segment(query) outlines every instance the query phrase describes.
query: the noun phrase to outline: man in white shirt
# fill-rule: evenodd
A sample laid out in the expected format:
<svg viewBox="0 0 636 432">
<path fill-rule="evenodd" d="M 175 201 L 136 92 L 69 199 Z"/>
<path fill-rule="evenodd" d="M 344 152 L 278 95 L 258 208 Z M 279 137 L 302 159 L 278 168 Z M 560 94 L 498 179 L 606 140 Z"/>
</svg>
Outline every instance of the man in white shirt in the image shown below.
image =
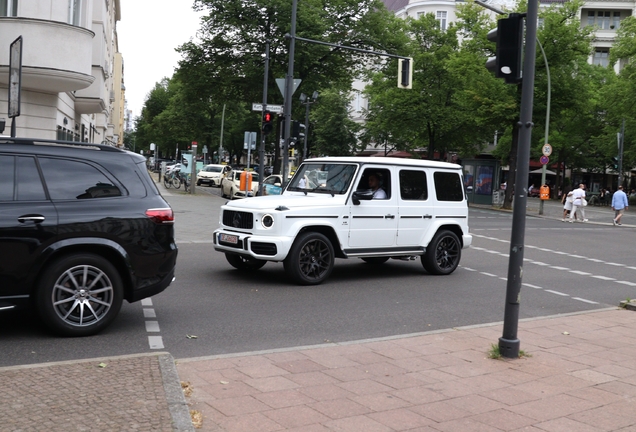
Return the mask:
<svg viewBox="0 0 636 432">
<path fill-rule="evenodd" d="M 588 222 L 588 219 L 586 219 L 583 207 L 583 200 L 586 196 L 585 189 L 585 184 L 580 184 L 578 189 L 573 191 L 573 198 L 572 209 L 570 215 L 569 222 L 573 224 L 574 220 L 575 214 L 579 211 L 582 217 L 581 218 L 582 222 Z"/>
<path fill-rule="evenodd" d="M 371 174 L 368 178 L 368 182 L 369 186 L 373 191 L 373 199 L 386 199 L 387 197 L 386 193 L 381 187 L 381 182 L 379 176 L 376 174 Z"/>
</svg>

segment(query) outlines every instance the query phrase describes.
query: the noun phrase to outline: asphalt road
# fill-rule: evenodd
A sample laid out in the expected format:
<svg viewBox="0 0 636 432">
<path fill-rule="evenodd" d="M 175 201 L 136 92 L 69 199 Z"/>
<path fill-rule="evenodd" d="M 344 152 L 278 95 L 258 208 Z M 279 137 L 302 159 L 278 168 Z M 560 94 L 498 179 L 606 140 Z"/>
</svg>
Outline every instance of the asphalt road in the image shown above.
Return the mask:
<svg viewBox="0 0 636 432">
<path fill-rule="evenodd" d="M 247 273 L 233 269 L 212 247 L 209 235 L 218 224 L 219 206 L 226 201 L 217 196 L 218 189 L 197 188 L 197 196 L 184 195 L 180 192 L 164 193 L 176 212 L 176 235 L 179 248 L 177 279 L 166 291 L 141 303 L 125 304 L 116 322 L 99 335 L 85 338 L 56 338 L 46 333 L 29 311 L 0 313 L 0 366 L 147 352 L 159 349 L 169 351 L 176 358 L 182 358 L 373 338 L 499 321 L 503 320 L 512 214 L 471 207 L 470 225 L 474 238 L 473 248 L 464 250 L 460 268 L 449 277 L 431 276 L 424 271 L 419 260 L 407 262 L 391 260 L 380 266 L 371 266 L 359 260 L 338 260 L 329 281 L 319 286 L 300 287 L 288 282 L 282 264 L 270 263 L 257 272 Z M 525 258 L 520 318 L 551 315 L 606 307 L 636 296 L 636 267 L 632 266 L 634 227 L 614 227 L 607 223 L 607 209 L 588 209 L 589 224 L 568 224 L 556 219 L 528 217 L 526 224 Z M 558 214 L 558 207 L 551 206 L 548 213 Z"/>
</svg>

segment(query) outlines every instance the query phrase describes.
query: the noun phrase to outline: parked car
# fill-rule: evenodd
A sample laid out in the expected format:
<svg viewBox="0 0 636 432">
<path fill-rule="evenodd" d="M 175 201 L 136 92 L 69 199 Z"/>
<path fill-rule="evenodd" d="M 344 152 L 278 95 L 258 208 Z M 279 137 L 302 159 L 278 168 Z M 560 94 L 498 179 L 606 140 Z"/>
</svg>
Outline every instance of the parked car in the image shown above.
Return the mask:
<svg viewBox="0 0 636 432">
<path fill-rule="evenodd" d="M 92 335 L 106 328 L 116 317 L 124 300 L 135 302 L 164 291 L 174 279 L 177 251 L 174 236 L 174 216 L 169 204 L 163 199 L 145 167 L 145 159 L 141 155 L 110 146 L 84 143 L 11 138 L 0 138 L 0 162 L 5 173 L 0 190 L 0 311 L 33 306 L 46 327 L 59 334 L 70 336 Z"/>
<path fill-rule="evenodd" d="M 225 254 L 229 265 L 244 271 L 255 271 L 270 261 L 283 262 L 286 274 L 297 284 L 312 285 L 323 283 L 332 271 L 336 258 L 360 258 L 371 265 L 381 265 L 391 258 L 407 260 L 420 258 L 425 271 L 435 275 L 449 275 L 458 267 L 462 248 L 468 248 L 472 241 L 468 226 L 468 208 L 463 186 L 462 167 L 456 164 L 421 160 L 405 160 L 392 158 L 331 157 L 305 160 L 281 195 L 256 197 L 250 200 L 226 203 L 221 209 L 220 226 L 213 234 L 214 249 Z M 379 185 L 378 191 L 369 188 L 373 185 Z"/>
<path fill-rule="evenodd" d="M 221 193 L 222 197 L 227 197 L 231 199 L 239 198 L 252 197 L 256 196 L 256 193 L 258 189 L 258 174 L 254 172 L 250 172 L 252 177 L 251 186 L 247 191 L 241 189 L 241 174 L 245 171 L 239 170 L 232 170 L 227 173 L 227 175 L 221 179 Z"/>
<path fill-rule="evenodd" d="M 197 176 L 197 186 L 204 184 L 211 186 L 220 186 L 221 180 L 232 168 L 228 165 L 210 164 L 205 166 L 202 170 L 200 170 Z"/>
<path fill-rule="evenodd" d="M 282 176 L 278 174 L 274 174 L 269 176 L 263 180 L 262 184 L 262 196 L 269 195 L 281 195 L 283 187 L 282 182 Z M 257 196 L 261 195 L 257 193 Z"/>
</svg>

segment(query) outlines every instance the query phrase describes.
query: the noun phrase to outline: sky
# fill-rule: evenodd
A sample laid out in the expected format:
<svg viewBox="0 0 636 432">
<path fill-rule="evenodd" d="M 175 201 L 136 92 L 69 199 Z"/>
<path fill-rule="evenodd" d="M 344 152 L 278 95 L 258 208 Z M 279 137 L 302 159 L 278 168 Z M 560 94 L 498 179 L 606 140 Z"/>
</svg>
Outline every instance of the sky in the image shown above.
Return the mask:
<svg viewBox="0 0 636 432">
<path fill-rule="evenodd" d="M 121 0 L 121 19 L 117 24 L 119 48 L 124 60 L 124 75 L 125 95 L 129 109 L 133 111 L 133 118 L 140 115 L 147 95 L 154 88 L 155 84 L 165 77 L 172 77 L 181 55 L 175 51 L 177 47 L 195 37 L 200 26 L 199 19 L 202 14 L 192 10 L 192 0 Z"/>
</svg>

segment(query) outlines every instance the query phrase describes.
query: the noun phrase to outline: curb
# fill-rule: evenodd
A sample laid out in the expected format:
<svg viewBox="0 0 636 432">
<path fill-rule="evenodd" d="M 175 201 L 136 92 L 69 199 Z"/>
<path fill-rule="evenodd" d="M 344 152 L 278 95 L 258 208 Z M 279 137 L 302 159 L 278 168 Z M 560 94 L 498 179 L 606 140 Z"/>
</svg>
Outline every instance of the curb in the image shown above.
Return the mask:
<svg viewBox="0 0 636 432">
<path fill-rule="evenodd" d="M 169 353 L 158 355 L 158 361 L 162 376 L 163 384 L 169 409 L 173 424 L 173 431 L 194 432 L 194 429 L 188 405 L 185 398 L 177 371 L 174 358 Z"/>
</svg>

